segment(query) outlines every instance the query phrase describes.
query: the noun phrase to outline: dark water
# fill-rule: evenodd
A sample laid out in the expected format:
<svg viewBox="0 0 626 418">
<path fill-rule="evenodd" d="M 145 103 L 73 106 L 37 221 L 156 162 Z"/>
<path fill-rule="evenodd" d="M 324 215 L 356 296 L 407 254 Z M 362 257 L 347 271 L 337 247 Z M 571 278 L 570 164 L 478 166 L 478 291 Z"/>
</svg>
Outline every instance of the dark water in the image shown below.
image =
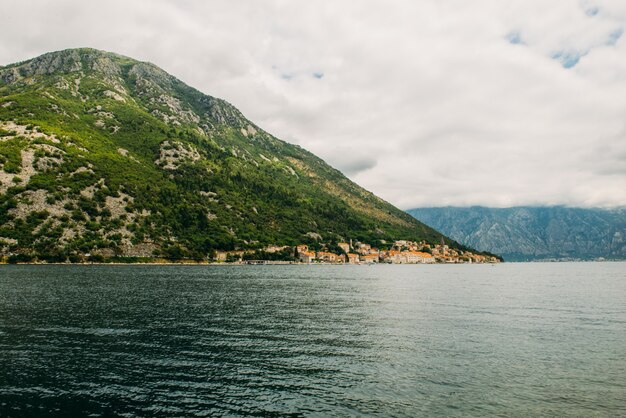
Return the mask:
<svg viewBox="0 0 626 418">
<path fill-rule="evenodd" d="M 0 269 L 0 416 L 205 416 L 228 415 L 529 416 L 626 416 L 626 263 L 562 263 L 446 266 L 126 266 L 5 266 Z"/>
</svg>

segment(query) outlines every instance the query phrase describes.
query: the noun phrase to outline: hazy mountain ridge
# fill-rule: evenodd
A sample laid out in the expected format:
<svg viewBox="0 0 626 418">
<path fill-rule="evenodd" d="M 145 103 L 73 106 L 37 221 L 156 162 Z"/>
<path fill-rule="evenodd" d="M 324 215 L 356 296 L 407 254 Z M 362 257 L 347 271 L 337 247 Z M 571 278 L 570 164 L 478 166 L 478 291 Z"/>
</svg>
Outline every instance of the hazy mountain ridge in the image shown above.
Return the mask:
<svg viewBox="0 0 626 418">
<path fill-rule="evenodd" d="M 505 260 L 576 259 L 586 260 L 599 258 L 614 259 L 626 259 L 626 209 L 589 209 L 561 207 L 529 207 L 491 208 L 475 206 L 477 207 L 440 207 L 411 209 L 406 211 L 419 220 L 441 231 L 457 241 L 480 250 L 494 252 L 503 256 Z"/>
<path fill-rule="evenodd" d="M 49 53 L 25 62 L 0 67 L 0 247 L 3 254 L 31 254 L 54 260 L 89 254 L 136 256 L 204 257 L 216 249 L 257 248 L 272 244 L 291 244 L 321 240 L 330 242 L 351 238 L 374 244 L 393 239 L 440 241 L 441 234 L 350 181 L 319 158 L 297 146 L 280 141 L 245 118 L 236 108 L 223 100 L 202 94 L 154 65 L 90 48 Z"/>
</svg>

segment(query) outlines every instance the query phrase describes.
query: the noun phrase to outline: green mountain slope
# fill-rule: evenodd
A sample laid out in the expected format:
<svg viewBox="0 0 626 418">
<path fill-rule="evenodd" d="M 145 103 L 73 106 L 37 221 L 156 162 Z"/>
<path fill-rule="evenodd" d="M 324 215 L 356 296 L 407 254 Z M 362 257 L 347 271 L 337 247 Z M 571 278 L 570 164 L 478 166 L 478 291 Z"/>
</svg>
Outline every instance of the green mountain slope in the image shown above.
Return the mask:
<svg viewBox="0 0 626 418">
<path fill-rule="evenodd" d="M 341 239 L 356 239 L 374 244 L 395 239 L 438 241 L 442 235 L 350 181 L 345 176 L 302 148 L 280 141 L 246 119 L 236 108 L 222 100 L 202 94 L 151 64 L 92 49 L 77 49 L 45 54 L 32 60 L 0 68 L 0 245 L 3 254 L 27 254 L 50 260 L 95 253 L 107 256 L 154 256 L 204 258 L 216 249 L 259 248 L 270 244 L 287 245 L 316 241 L 331 242 Z"/>
</svg>

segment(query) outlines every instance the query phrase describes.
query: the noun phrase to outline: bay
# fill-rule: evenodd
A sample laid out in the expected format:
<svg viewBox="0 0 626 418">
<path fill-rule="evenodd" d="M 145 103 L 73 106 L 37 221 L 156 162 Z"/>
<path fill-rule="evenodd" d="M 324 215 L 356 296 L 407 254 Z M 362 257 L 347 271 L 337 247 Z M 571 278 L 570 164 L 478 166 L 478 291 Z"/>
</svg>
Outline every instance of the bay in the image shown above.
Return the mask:
<svg viewBox="0 0 626 418">
<path fill-rule="evenodd" d="M 212 416 L 231 415 L 284 416 L 626 416 L 626 263 L 507 263 L 499 265 L 431 265 L 332 266 L 328 265 L 248 266 L 1 266 L 0 271 L 0 416 Z"/>
</svg>

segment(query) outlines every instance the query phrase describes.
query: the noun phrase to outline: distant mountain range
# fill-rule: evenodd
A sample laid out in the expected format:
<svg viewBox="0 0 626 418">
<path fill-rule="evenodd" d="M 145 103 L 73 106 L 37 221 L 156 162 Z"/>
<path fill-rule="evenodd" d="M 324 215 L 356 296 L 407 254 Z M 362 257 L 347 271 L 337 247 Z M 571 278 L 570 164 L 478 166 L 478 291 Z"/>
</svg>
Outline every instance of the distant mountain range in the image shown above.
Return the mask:
<svg viewBox="0 0 626 418">
<path fill-rule="evenodd" d="M 503 256 L 506 261 L 516 261 L 558 259 L 576 259 L 589 260 L 601 258 L 610 259 L 626 259 L 626 209 L 604 210 L 561 207 L 527 207 L 493 208 L 474 206 L 476 207 L 437 207 L 413 209 L 406 211 L 416 218 L 463 244 L 484 251 L 492 252 Z"/>
</svg>

